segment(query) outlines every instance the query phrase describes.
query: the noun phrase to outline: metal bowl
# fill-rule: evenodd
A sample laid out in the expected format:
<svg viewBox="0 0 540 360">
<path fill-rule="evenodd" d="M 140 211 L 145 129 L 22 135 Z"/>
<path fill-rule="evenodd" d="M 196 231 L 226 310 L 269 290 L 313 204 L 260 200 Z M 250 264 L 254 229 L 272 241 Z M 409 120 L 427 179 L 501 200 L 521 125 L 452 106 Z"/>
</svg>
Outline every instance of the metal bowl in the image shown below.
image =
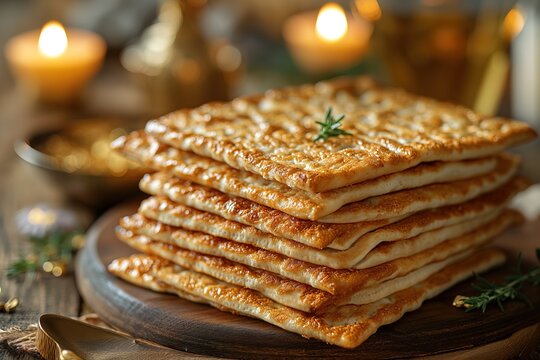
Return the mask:
<svg viewBox="0 0 540 360">
<path fill-rule="evenodd" d="M 92 174 L 82 170 L 68 171 L 58 164 L 58 159 L 41 150 L 42 145 L 52 136 L 65 134 L 71 131 L 103 125 L 105 123 L 126 131 L 130 131 L 142 127 L 144 122 L 131 119 L 114 119 L 96 118 L 69 122 L 51 129 L 34 132 L 14 144 L 15 151 L 19 157 L 27 163 L 33 166 L 56 184 L 68 197 L 94 209 L 103 209 L 139 192 L 138 187 L 138 182 L 146 170 L 142 168 L 128 170 L 123 175 L 103 174 Z"/>
</svg>

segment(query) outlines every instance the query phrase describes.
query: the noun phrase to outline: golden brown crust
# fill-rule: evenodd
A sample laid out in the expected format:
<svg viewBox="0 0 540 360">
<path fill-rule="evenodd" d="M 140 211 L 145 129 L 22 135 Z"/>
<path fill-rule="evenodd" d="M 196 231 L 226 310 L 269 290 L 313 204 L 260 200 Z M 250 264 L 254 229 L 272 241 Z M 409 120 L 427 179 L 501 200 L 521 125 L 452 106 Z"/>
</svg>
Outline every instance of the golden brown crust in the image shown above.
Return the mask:
<svg viewBox="0 0 540 360">
<path fill-rule="evenodd" d="M 152 241 L 148 236 L 136 235 L 129 231 L 119 227 L 116 232 L 119 239 L 139 251 L 165 259 L 177 264 L 184 268 L 208 275 L 228 283 L 253 289 L 273 300 L 293 308 L 308 312 L 319 311 L 334 302 L 335 298 L 330 293 L 316 289 L 308 285 L 284 278 L 273 273 L 243 265 L 220 257 L 206 255 L 193 251 L 186 250 L 174 245 L 156 241 Z"/>
<path fill-rule="evenodd" d="M 230 220 L 253 226 L 260 230 L 283 238 L 287 238 L 317 248 L 323 248 L 335 241 L 345 241 L 356 238 L 371 231 L 396 221 L 403 217 L 396 217 L 392 219 L 384 219 L 373 221 L 359 222 L 351 224 L 325 224 L 308 220 L 299 219 L 279 211 L 239 197 L 230 196 L 216 190 L 172 177 L 164 173 L 159 173 L 144 176 L 140 183 L 141 190 L 153 195 L 164 195 L 177 203 L 203 211 L 218 215 Z"/>
<path fill-rule="evenodd" d="M 316 84 L 270 91 L 263 95 L 239 98 L 229 103 L 211 103 L 194 109 L 177 111 L 147 124 L 145 131 L 172 146 L 196 153 L 260 175 L 265 178 L 286 184 L 291 187 L 314 192 L 321 192 L 353 184 L 412 167 L 422 162 L 441 160 L 446 161 L 481 157 L 500 152 L 508 146 L 533 139 L 537 135 L 527 124 L 507 119 L 486 117 L 465 108 L 413 95 L 400 90 L 381 87 L 365 77 L 336 79 Z M 335 114 L 344 114 L 343 127 L 353 135 L 330 138 L 323 142 L 313 142 L 319 127 L 315 122 L 322 121 L 327 107 L 332 107 Z"/>
<path fill-rule="evenodd" d="M 266 180 L 255 174 L 233 168 L 223 163 L 191 153 L 165 146 L 143 132 L 134 132 L 115 141 L 115 148 L 126 156 L 156 170 L 165 170 L 181 179 L 190 181 L 216 189 L 224 193 L 242 197 L 299 218 L 315 220 L 331 213 L 348 203 L 362 200 L 366 198 L 405 189 L 418 187 L 434 183 L 453 181 L 481 175 L 492 171 L 497 164 L 497 156 L 493 157 L 452 162 L 437 162 L 423 163 L 404 171 L 383 176 L 357 184 L 320 193 L 314 193 L 292 188 L 278 182 Z"/>
<path fill-rule="evenodd" d="M 151 276 L 169 284 L 168 291 L 175 292 L 180 296 L 206 302 L 222 310 L 257 318 L 303 336 L 316 338 L 329 343 L 348 348 L 357 347 L 376 331 L 380 326 L 394 322 L 401 318 L 405 312 L 417 309 L 424 300 L 431 298 L 475 273 L 483 272 L 504 262 L 505 254 L 497 249 L 484 249 L 463 260 L 446 267 L 415 286 L 395 293 L 379 301 L 364 305 L 346 305 L 333 308 L 322 315 L 312 315 L 282 305 L 252 290 L 235 286 L 189 270 L 176 269 L 172 271 L 159 260 L 159 265 L 151 268 Z M 114 274 L 140 286 L 153 287 L 150 283 L 140 282 L 138 276 L 131 276 L 131 273 L 123 273 L 122 268 L 114 267 Z M 131 257 L 114 260 L 118 262 L 140 261 L 145 255 L 135 255 Z M 156 257 L 147 257 L 150 261 L 154 261 Z"/>
<path fill-rule="evenodd" d="M 170 261 L 183 268 L 205 274 L 222 281 L 254 290 L 279 303 L 301 311 L 322 313 L 327 307 L 339 304 L 366 304 L 380 299 L 396 292 L 415 285 L 448 265 L 471 255 L 472 250 L 464 251 L 438 262 L 427 265 L 408 274 L 361 290 L 349 296 L 342 297 L 334 296 L 329 293 L 295 281 L 278 276 L 270 272 L 246 266 L 218 257 L 204 255 L 196 252 L 184 250 L 174 245 L 152 240 L 148 236 L 136 235 L 119 227 L 117 237 L 133 248 L 146 254 L 159 257 Z M 168 271 L 173 273 L 178 271 L 177 267 L 173 267 Z"/>
<path fill-rule="evenodd" d="M 470 249 L 451 256 L 441 261 L 426 265 L 405 275 L 384 282 L 378 285 L 366 288 L 363 289 L 349 297 L 341 298 L 337 298 L 335 304 L 338 305 L 352 304 L 361 305 L 374 302 L 390 295 L 394 293 L 411 287 L 416 285 L 430 276 L 451 264 L 469 257 L 477 249 Z"/>
<path fill-rule="evenodd" d="M 174 264 L 159 257 L 145 254 L 134 254 L 128 257 L 119 258 L 112 261 L 107 267 L 108 271 L 122 279 L 138 286 L 146 288 L 154 291 L 172 293 L 191 301 L 201 303 L 209 303 L 205 299 L 173 287 L 156 278 L 156 274 L 162 269 L 176 268 Z"/>
<path fill-rule="evenodd" d="M 388 261 L 398 257 L 399 248 L 405 248 L 411 253 L 411 247 L 425 247 L 427 242 L 422 239 L 428 237 L 430 243 L 438 243 L 447 238 L 439 232 L 445 233 L 444 227 L 460 226 L 463 222 L 476 221 L 480 224 L 499 214 L 513 196 L 527 186 L 528 182 L 522 178 L 516 178 L 492 192 L 480 196 L 465 203 L 443 207 L 416 213 L 400 221 L 368 233 L 351 242 L 332 243 L 335 248 L 339 246 L 345 250 L 319 249 L 267 233 L 252 226 L 229 220 L 213 214 L 175 203 L 164 197 L 157 196 L 144 200 L 139 208 L 139 213 L 148 218 L 173 226 L 205 233 L 230 240 L 248 244 L 300 260 L 339 269 L 357 267 L 360 261 L 364 265 L 384 255 Z M 399 244 L 403 239 L 410 239 L 413 241 Z M 369 259 L 363 261 L 369 251 Z M 383 246 L 376 247 L 379 243 Z"/>
<path fill-rule="evenodd" d="M 525 178 L 519 176 L 512 179 L 495 190 L 481 195 L 466 202 L 444 206 L 415 213 L 399 221 L 375 230 L 364 236 L 363 238 L 376 238 L 385 239 L 384 241 L 391 241 L 386 239 L 392 239 L 396 240 L 409 238 L 418 234 L 445 226 L 452 225 L 478 217 L 482 216 L 490 212 L 504 208 L 512 199 L 515 195 L 529 187 L 531 182 Z M 343 242 L 339 239 L 330 245 L 333 249 L 349 248 L 351 244 Z"/>
<path fill-rule="evenodd" d="M 320 249 L 327 247 L 339 250 L 347 249 L 358 239 L 371 231 L 388 225 L 404 218 L 406 216 L 348 224 L 327 224 L 299 219 L 281 212 L 242 198 L 231 196 L 210 188 L 184 181 L 163 173 L 158 173 L 144 176 L 140 184 L 141 189 L 149 194 L 166 196 L 178 204 L 180 211 L 197 217 L 192 221 L 213 223 L 219 220 L 210 214 L 218 215 L 226 219 L 254 227 L 259 230 L 279 237 L 296 241 L 306 245 Z M 384 202 L 378 201 L 379 206 L 370 206 L 371 202 L 376 202 L 378 197 L 359 203 L 375 212 L 379 207 L 382 211 L 391 212 L 395 209 L 429 207 L 434 203 L 444 206 L 445 198 L 464 196 L 464 191 L 469 195 L 485 192 L 506 178 L 508 174 L 514 172 L 517 165 L 515 158 L 504 156 L 503 166 L 510 166 L 497 174 L 489 174 L 462 182 L 458 182 L 456 189 L 452 190 L 446 184 L 438 184 L 423 190 L 419 188 L 411 192 L 404 191 L 386 196 Z M 522 179 L 509 182 L 510 185 L 500 186 L 503 190 L 493 192 L 502 195 L 481 197 L 482 201 L 487 201 L 495 207 L 498 201 L 502 204 L 512 195 L 526 187 L 524 179 Z M 431 215 L 424 218 L 412 215 L 412 222 L 408 222 L 409 226 L 416 222 L 426 222 L 432 219 Z M 408 201 L 404 204 L 393 204 L 398 200 Z M 206 215 L 194 210 L 193 208 L 210 213 Z M 439 221 L 446 215 L 439 212 Z M 459 215 L 454 210 L 453 217 Z M 464 218 L 469 213 L 463 212 Z M 430 214 L 426 212 L 422 216 Z"/>
<path fill-rule="evenodd" d="M 172 263 L 157 256 L 134 255 L 127 258 L 114 259 L 108 266 L 108 270 L 112 273 L 139 286 L 148 288 L 158 292 L 168 292 L 170 289 L 168 285 L 155 278 L 154 274 L 156 269 L 168 266 L 172 266 Z"/>
<path fill-rule="evenodd" d="M 452 255 L 468 249 L 483 245 L 511 225 L 521 220 L 522 216 L 517 212 L 508 210 L 494 220 L 482 227 L 467 234 L 444 242 L 434 247 L 405 258 L 398 259 L 367 269 L 346 269 L 338 270 L 297 260 L 249 245 L 235 242 L 205 234 L 176 228 L 145 218 L 138 214 L 122 218 L 120 222 L 121 227 L 136 234 L 145 235 L 155 240 L 173 244 L 186 249 L 209 255 L 218 256 L 249 266 L 273 272 L 289 279 L 297 281 L 339 296 L 345 296 L 355 292 L 362 288 L 372 286 L 397 277 L 405 275 L 428 264 L 442 260 Z"/>
<path fill-rule="evenodd" d="M 520 162 L 519 158 L 508 154 L 504 154 L 493 172 L 472 178 L 446 183 L 433 184 L 413 189 L 404 190 L 371 198 L 361 201 L 348 204 L 333 213 L 323 217 L 318 221 L 329 223 L 347 223 L 359 221 L 370 221 L 398 216 L 412 213 L 422 210 L 461 203 L 493 190 L 510 180 L 516 173 Z"/>
</svg>

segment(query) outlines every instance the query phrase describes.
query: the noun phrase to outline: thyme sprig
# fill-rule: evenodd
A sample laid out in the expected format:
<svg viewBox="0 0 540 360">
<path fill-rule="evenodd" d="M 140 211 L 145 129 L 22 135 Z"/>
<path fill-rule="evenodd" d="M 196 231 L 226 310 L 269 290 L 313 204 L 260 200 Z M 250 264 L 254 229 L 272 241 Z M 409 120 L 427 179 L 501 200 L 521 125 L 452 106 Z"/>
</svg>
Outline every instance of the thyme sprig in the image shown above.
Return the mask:
<svg viewBox="0 0 540 360">
<path fill-rule="evenodd" d="M 501 284 L 494 283 L 476 274 L 477 283 L 472 286 L 481 293 L 475 296 L 464 296 L 458 295 L 454 300 L 453 305 L 460 308 L 465 308 L 466 312 L 479 309 L 484 313 L 490 303 L 496 303 L 502 312 L 504 309 L 504 302 L 510 300 L 520 300 L 532 307 L 533 305 L 529 299 L 525 295 L 521 290 L 525 285 L 540 286 L 540 266 L 536 266 L 527 273 L 523 273 L 522 267 L 521 254 L 519 254 L 515 268 L 513 273 L 505 277 L 505 282 Z M 540 263 L 540 247 L 536 251 L 536 256 Z"/>
<path fill-rule="evenodd" d="M 341 115 L 337 117 L 334 116 L 332 112 L 332 107 L 329 107 L 326 112 L 324 121 L 319 121 L 315 122 L 320 126 L 319 132 L 313 141 L 326 140 L 330 137 L 336 137 L 342 135 L 346 135 L 350 136 L 352 134 L 340 128 L 342 124 L 341 123 L 345 116 L 346 115 Z"/>
</svg>

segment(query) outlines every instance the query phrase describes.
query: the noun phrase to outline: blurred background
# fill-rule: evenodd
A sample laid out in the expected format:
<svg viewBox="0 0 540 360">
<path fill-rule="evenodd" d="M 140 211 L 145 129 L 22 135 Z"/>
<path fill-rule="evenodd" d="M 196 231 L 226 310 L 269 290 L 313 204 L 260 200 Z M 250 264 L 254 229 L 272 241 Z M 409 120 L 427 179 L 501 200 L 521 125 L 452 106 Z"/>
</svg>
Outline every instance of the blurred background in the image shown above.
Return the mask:
<svg viewBox="0 0 540 360">
<path fill-rule="evenodd" d="M 514 117 L 540 127 L 540 2 L 533 0 L 365 0 L 328 2 L 316 0 L 149 0 L 145 1 L 127 0 L 91 1 L 73 0 L 0 0 L 0 114 L 0 164 L 3 206 L 19 208 L 34 202 L 77 204 L 95 214 L 135 192 L 137 181 L 144 170 L 112 153 L 108 146 L 111 139 L 132 129 L 140 128 L 145 121 L 182 107 L 193 107 L 209 101 L 224 100 L 274 87 L 315 81 L 345 74 L 369 74 L 388 84 L 398 86 L 413 92 L 465 105 L 485 114 Z M 538 164 L 534 165 L 540 151 L 537 143 L 518 150 L 526 156 L 526 171 L 536 180 L 540 179 Z"/>
</svg>

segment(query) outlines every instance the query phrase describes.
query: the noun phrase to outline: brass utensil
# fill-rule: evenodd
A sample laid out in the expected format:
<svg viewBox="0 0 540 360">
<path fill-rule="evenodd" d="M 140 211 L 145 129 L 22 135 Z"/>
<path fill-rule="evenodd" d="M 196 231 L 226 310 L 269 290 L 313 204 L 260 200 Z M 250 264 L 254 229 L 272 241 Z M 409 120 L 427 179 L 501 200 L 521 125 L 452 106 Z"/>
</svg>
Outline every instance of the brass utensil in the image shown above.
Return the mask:
<svg viewBox="0 0 540 360">
<path fill-rule="evenodd" d="M 138 182 L 146 170 L 142 168 L 131 168 L 128 162 L 112 152 L 108 145 L 116 136 L 143 126 L 142 118 L 117 117 L 101 117 L 97 116 L 63 121 L 47 118 L 48 125 L 44 128 L 34 130 L 15 142 L 14 147 L 15 151 L 21 159 L 33 167 L 35 171 L 44 175 L 60 186 L 65 193 L 71 198 L 94 209 L 105 209 L 110 205 L 134 195 L 138 192 Z"/>
<path fill-rule="evenodd" d="M 36 348 L 45 359 L 64 360 L 75 360 L 84 359 L 88 360 L 123 359 L 158 359 L 162 360 L 184 358 L 187 354 L 160 346 L 146 341 L 134 338 L 128 335 L 114 330 L 106 329 L 67 317 L 54 314 L 43 314 L 39 320 L 36 341 Z"/>
</svg>

